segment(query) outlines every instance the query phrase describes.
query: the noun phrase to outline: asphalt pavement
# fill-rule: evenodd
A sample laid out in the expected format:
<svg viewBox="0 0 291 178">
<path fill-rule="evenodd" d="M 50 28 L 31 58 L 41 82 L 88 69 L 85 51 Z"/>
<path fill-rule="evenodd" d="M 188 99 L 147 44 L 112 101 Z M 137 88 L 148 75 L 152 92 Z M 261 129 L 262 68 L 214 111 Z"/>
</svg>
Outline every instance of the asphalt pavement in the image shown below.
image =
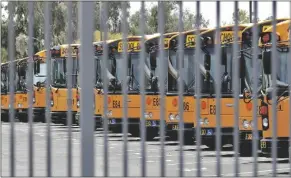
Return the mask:
<svg viewBox="0 0 291 178">
<path fill-rule="evenodd" d="M 67 176 L 67 152 L 68 148 L 67 143 L 68 134 L 66 126 L 53 124 L 51 127 L 52 139 L 52 147 L 51 151 L 52 157 L 52 176 Z M 29 131 L 27 123 L 15 122 L 15 152 L 16 176 L 28 176 Z M 46 155 L 46 123 L 35 123 L 33 136 L 34 140 L 34 176 L 46 176 L 46 166 L 47 162 Z M 109 163 L 109 176 L 123 176 L 123 140 L 121 134 L 109 134 L 109 147 L 108 151 L 109 155 L 108 159 Z M 160 176 L 161 165 L 160 160 L 161 146 L 159 140 L 156 141 L 146 142 L 146 163 L 147 176 Z M 141 176 L 141 144 L 139 138 L 128 137 L 128 176 Z M 165 166 L 166 176 L 179 176 L 180 164 L 179 165 L 180 155 L 180 150 L 178 142 L 173 142 L 167 141 L 165 144 Z M 1 176 L 9 176 L 10 154 L 10 123 L 2 123 L 2 151 L 2 157 Z M 95 176 L 104 176 L 104 139 L 102 129 L 95 132 Z M 72 130 L 72 138 L 73 158 L 72 162 L 73 170 L 73 176 L 80 176 L 81 170 L 80 128 L 75 125 Z M 196 176 L 197 168 L 196 145 L 183 146 L 184 162 L 184 176 Z M 215 151 L 208 151 L 206 147 L 202 146 L 201 168 L 202 176 L 215 176 L 217 164 Z M 232 151 L 232 147 L 225 147 L 221 153 L 222 163 L 221 161 L 222 176 L 234 176 L 235 164 L 234 152 Z M 272 158 L 258 157 L 258 172 L 259 176 L 272 176 Z M 240 176 L 252 176 L 253 166 L 254 165 L 252 156 L 239 158 L 240 168 Z M 278 176 L 289 176 L 290 172 L 290 165 L 288 160 L 284 159 L 277 159 L 277 168 Z"/>
</svg>

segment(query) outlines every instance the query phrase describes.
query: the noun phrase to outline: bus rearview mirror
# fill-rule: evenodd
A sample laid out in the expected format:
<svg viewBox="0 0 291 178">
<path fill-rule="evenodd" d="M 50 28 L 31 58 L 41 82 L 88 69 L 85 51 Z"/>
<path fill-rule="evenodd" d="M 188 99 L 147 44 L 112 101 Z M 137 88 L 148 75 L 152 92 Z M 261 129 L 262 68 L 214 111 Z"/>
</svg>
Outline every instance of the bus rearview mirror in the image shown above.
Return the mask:
<svg viewBox="0 0 291 178">
<path fill-rule="evenodd" d="M 204 59 L 204 64 L 205 70 L 208 70 L 208 72 L 211 68 L 211 56 L 209 54 L 205 54 Z"/>
<path fill-rule="evenodd" d="M 39 74 L 40 72 L 40 60 L 39 62 L 38 60 L 34 62 L 34 74 Z"/>
<path fill-rule="evenodd" d="M 130 69 L 132 64 L 130 63 L 132 63 L 131 59 L 131 55 L 129 53 L 128 58 L 128 69 Z"/>
<path fill-rule="evenodd" d="M 271 51 L 264 51 L 262 56 L 263 58 L 263 63 L 264 73 L 268 75 L 272 74 L 271 73 Z"/>
<path fill-rule="evenodd" d="M 227 48 L 223 47 L 221 49 L 221 63 L 222 65 L 226 65 L 227 61 L 227 54 L 226 49 Z"/>
<path fill-rule="evenodd" d="M 157 56 L 156 52 L 152 52 L 154 53 L 150 53 L 150 62 L 151 70 L 155 70 L 157 66 L 157 61 L 156 60 Z"/>
</svg>

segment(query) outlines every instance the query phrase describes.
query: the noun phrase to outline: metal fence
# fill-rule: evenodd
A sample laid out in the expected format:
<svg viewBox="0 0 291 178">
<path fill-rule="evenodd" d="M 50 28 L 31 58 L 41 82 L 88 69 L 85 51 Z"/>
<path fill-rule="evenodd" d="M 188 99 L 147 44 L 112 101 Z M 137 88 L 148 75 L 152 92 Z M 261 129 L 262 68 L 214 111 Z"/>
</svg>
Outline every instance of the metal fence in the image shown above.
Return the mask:
<svg viewBox="0 0 291 178">
<path fill-rule="evenodd" d="M 81 156 L 80 154 L 82 176 L 95 176 L 96 163 L 92 155 L 96 154 L 94 133 L 93 104 L 94 86 L 93 82 L 95 78 L 94 61 L 89 59 L 94 59 L 94 52 L 92 47 L 93 31 L 93 2 L 79 2 L 80 37 L 81 41 L 80 52 L 80 108 Z M 46 124 L 46 160 L 47 164 L 46 171 L 46 176 L 52 176 L 52 147 L 50 102 L 51 94 L 51 55 L 50 51 L 51 37 L 51 2 L 45 2 L 45 40 L 47 72 L 46 89 L 46 108 L 45 112 Z M 34 176 L 34 152 L 35 148 L 33 132 L 37 129 L 33 121 L 33 60 L 34 53 L 33 48 L 34 2 L 28 2 L 28 9 L 30 22 L 28 30 L 29 38 L 28 48 L 29 54 L 29 70 L 28 91 L 29 105 L 28 109 L 29 141 L 29 155 L 28 159 L 29 171 L 29 176 Z M 234 103 L 234 112 L 233 119 L 235 124 L 233 129 L 234 147 L 234 176 L 240 176 L 239 134 L 240 114 L 239 102 L 241 93 L 239 87 L 239 58 L 233 58 L 233 70 L 232 83 Z M 159 71 L 160 119 L 160 176 L 166 176 L 165 122 L 166 90 L 164 83 L 168 74 L 165 68 L 167 62 L 163 60 L 158 60 Z M 123 145 L 123 161 L 120 165 L 123 169 L 123 176 L 129 176 L 128 143 L 128 92 L 126 66 L 122 70 L 122 93 L 123 117 L 122 121 Z M 15 88 L 13 81 L 15 73 L 13 64 L 9 66 L 10 102 L 9 116 L 10 126 L 10 157 L 9 162 L 10 176 L 15 176 L 16 167 L 15 122 L 14 94 Z M 141 164 L 140 162 L 141 176 L 147 176 L 146 125 L 146 119 L 144 115 L 146 106 L 146 92 L 144 83 L 144 75 L 142 71 L 139 80 L 140 110 Z M 222 172 L 221 137 L 221 82 L 215 82 L 216 118 L 216 137 L 215 141 L 216 153 L 216 176 L 223 176 Z M 68 101 L 68 123 L 67 172 L 68 177 L 73 175 L 72 136 L 72 82 L 72 75 L 67 75 Z M 180 118 L 179 123 L 179 176 L 184 176 L 184 139 L 183 129 L 184 125 L 183 112 L 183 74 L 179 80 L 178 95 L 179 114 Z M 257 115 L 258 109 L 258 95 L 255 91 L 253 95 L 252 115 L 254 123 L 252 145 L 252 153 L 253 165 L 252 176 L 259 176 L 258 161 L 258 119 Z M 272 176 L 277 176 L 277 120 L 284 119 L 291 126 L 291 117 L 286 118 L 277 118 L 277 105 L 273 104 L 271 112 L 273 134 L 272 147 Z M 198 123 L 195 128 L 196 152 L 196 158 L 195 162 L 196 176 L 202 176 L 203 156 L 201 137 L 201 127 Z M 144 70 L 146 56 L 145 41 L 145 3 L 141 1 L 140 18 L 141 45 L 140 60 L 140 71 Z M 103 170 L 104 176 L 109 176 L 109 153 L 108 136 L 109 132 L 107 114 L 104 114 L 103 126 L 104 150 Z M 202 95 L 200 91 L 201 79 L 200 73 L 196 71 L 195 113 L 193 117 L 193 122 L 200 123 L 200 113 L 201 107 L 200 102 Z M 252 38 L 253 53 L 252 58 L 253 66 L 254 81 L 252 85 L 254 91 L 258 90 L 258 82 L 256 57 L 259 53 L 258 45 L 259 37 L 253 34 Z M 15 31 L 12 16 L 9 15 L 8 41 L 9 45 L 9 60 L 12 64 L 15 59 L 15 49 L 14 45 Z M 103 1 L 101 5 L 101 22 L 102 38 L 105 42 L 108 38 L 108 2 Z M 272 103 L 276 103 L 277 89 L 276 81 L 277 63 L 274 59 L 278 56 L 276 46 L 272 43 L 272 83 L 274 88 L 272 92 Z M 184 55 L 182 32 L 183 32 L 183 4 L 179 2 L 179 31 L 180 35 L 178 49 L 179 58 L 183 59 Z M 221 77 L 220 65 L 221 57 L 221 44 L 215 44 L 215 80 L 219 81 Z M 124 4 L 122 8 L 122 31 L 123 43 L 126 44 L 128 35 L 128 15 Z M 164 34 L 164 2 L 160 1 L 158 5 L 158 33 Z M 104 82 L 104 99 L 104 113 L 108 113 L 108 79 L 106 75 L 106 70 L 102 70 L 102 78 Z M 216 40 L 219 42 L 221 21 L 220 1 L 216 1 Z M 272 21 L 273 31 L 271 39 L 276 39 L 277 1 L 272 1 Z M 238 18 L 235 21 L 234 41 L 232 49 L 234 56 L 239 53 L 238 34 Z M 202 56 L 199 30 L 196 38 L 195 59 L 200 60 Z M 164 42 L 164 36 L 160 35 L 158 59 L 165 59 Z M 123 51 L 122 58 L 124 66 L 128 65 L 127 45 L 123 45 Z M 102 60 L 108 61 L 108 46 L 104 42 Z M 68 10 L 68 21 L 72 20 L 72 2 L 67 2 Z M 256 0 L 253 4 L 254 19 L 258 18 L 258 3 Z M 69 22 L 68 29 L 68 44 L 72 44 L 71 25 Z M 68 71 L 72 70 L 73 64 L 71 54 L 68 58 Z M 238 1 L 234 1 L 234 8 L 235 16 L 238 16 Z M 199 16 L 201 3 L 196 1 L 196 15 Z M 257 22 L 254 22 L 253 33 L 258 34 Z M 9 4 L 9 14 L 13 14 L 14 9 L 13 5 Z M 291 57 L 289 53 L 288 68 L 291 69 Z M 102 69 L 108 69 L 107 62 L 104 62 Z M 198 63 L 202 62 L 197 61 L 194 69 L 199 69 Z M 199 27 L 199 18 L 194 24 Z M 291 82 L 291 78 L 288 77 L 289 85 Z M 182 66 L 182 60 L 180 60 L 179 66 Z M 181 67 L 179 73 L 183 72 Z M 288 109 L 291 110 L 291 104 Z"/>
</svg>

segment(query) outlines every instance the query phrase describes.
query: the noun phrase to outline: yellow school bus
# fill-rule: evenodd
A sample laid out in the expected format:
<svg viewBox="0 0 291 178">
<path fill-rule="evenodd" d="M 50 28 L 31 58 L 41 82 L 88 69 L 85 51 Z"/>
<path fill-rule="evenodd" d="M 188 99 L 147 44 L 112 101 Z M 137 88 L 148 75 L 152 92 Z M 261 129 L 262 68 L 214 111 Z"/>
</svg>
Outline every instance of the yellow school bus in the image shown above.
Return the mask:
<svg viewBox="0 0 291 178">
<path fill-rule="evenodd" d="M 201 124 L 201 138 L 202 144 L 206 145 L 210 150 L 215 150 L 215 130 L 217 125 L 216 120 L 216 107 L 215 84 L 216 77 L 212 77 L 217 74 L 215 71 L 217 66 L 215 64 L 215 44 L 217 44 L 215 36 L 215 29 L 201 33 L 203 43 L 202 47 L 204 54 L 204 66 L 208 77 L 204 80 L 206 88 L 202 88 L 201 114 L 200 123 L 196 123 L 196 118 L 194 121 L 194 125 Z M 221 82 L 221 97 L 220 101 L 221 105 L 221 136 L 222 146 L 226 144 L 233 144 L 234 114 L 234 102 L 233 93 L 232 82 L 231 78 L 233 70 L 232 71 L 233 58 L 239 57 L 238 53 L 233 56 L 232 44 L 234 43 L 234 25 L 230 26 L 220 27 L 221 58 L 220 65 L 221 71 L 220 75 L 221 80 L 216 82 Z M 245 114 L 249 114 L 251 116 L 253 112 L 247 112 L 246 104 L 242 101 L 239 103 L 240 111 L 240 116 L 245 116 Z M 242 35 L 244 29 L 252 24 L 242 24 L 238 26 L 238 30 L 239 44 L 241 43 Z M 243 85 L 240 84 L 240 91 L 244 90 Z"/>
<path fill-rule="evenodd" d="M 24 59 L 20 59 L 13 61 L 14 65 L 14 69 L 15 73 L 13 82 L 15 94 L 14 92 L 14 101 L 15 117 L 19 119 L 21 121 L 27 121 L 27 108 L 28 108 L 26 92 L 27 92 L 25 80 L 24 69 L 21 64 L 22 62 L 27 60 L 29 58 L 22 58 Z M 9 66 L 13 63 L 9 62 L 6 63 L 2 65 L 2 70 L 4 71 L 1 71 L 4 79 L 2 84 L 5 92 L 3 93 L 2 100 L 0 100 L 4 103 L 2 103 L 1 114 L 4 118 L 5 121 L 8 121 L 10 104 L 10 94 L 9 89 L 10 85 L 9 78 Z"/>
<path fill-rule="evenodd" d="M 103 81 L 101 76 L 102 74 L 102 69 L 101 71 L 102 65 L 102 59 L 104 43 L 110 44 L 109 43 L 113 42 L 113 40 L 109 40 L 105 42 L 104 41 L 96 42 L 93 43 L 94 51 L 95 51 L 94 58 L 95 76 L 94 101 L 93 108 L 94 106 L 94 111 L 95 129 L 102 127 L 102 118 L 104 103 L 103 98 L 104 94 L 103 89 Z M 77 88 L 76 102 L 77 100 L 77 108 L 76 121 L 79 126 L 80 122 L 80 93 L 81 89 L 79 85 Z M 112 79 L 113 75 L 107 70 L 107 76 L 108 80 Z M 109 50 L 109 55 L 111 54 Z"/>
<path fill-rule="evenodd" d="M 253 105 L 250 93 L 253 93 L 253 84 L 254 80 L 253 75 L 253 63 L 252 58 L 253 56 L 252 51 L 253 53 L 252 38 L 253 34 L 252 29 L 253 25 L 248 27 L 242 32 L 242 36 L 241 51 L 240 50 L 241 58 L 240 56 L 241 61 L 240 66 L 242 68 L 242 72 L 241 83 L 244 85 L 241 88 L 246 90 L 240 92 L 244 94 L 242 95 L 244 96 L 240 99 L 240 103 L 242 99 L 245 103 L 245 108 L 247 109 L 245 113 L 240 113 L 239 118 L 239 124 L 240 146 L 240 156 L 252 156 L 252 140 L 253 138 L 252 131 L 254 124 L 252 115 L 252 111 Z M 259 96 L 261 96 L 260 90 L 262 89 L 262 65 L 261 54 L 256 58 L 260 58 L 256 61 L 258 62 L 257 67 L 257 72 L 256 76 L 258 77 L 258 91 L 256 91 Z M 272 20 L 260 21 L 262 22 L 257 23 L 258 32 L 258 36 L 272 25 Z M 258 131 L 259 141 L 262 137 L 262 120 L 258 119 Z M 264 104 L 262 97 L 258 97 L 258 111 L 257 116 L 259 119 L 260 115 L 259 114 L 260 106 Z M 288 20 L 287 18 L 282 18 L 275 21 L 278 23 Z M 260 145 L 258 141 L 258 147 Z"/>
<path fill-rule="evenodd" d="M 45 101 L 46 91 L 45 84 L 47 72 L 46 57 L 46 50 L 43 50 L 38 52 L 34 55 L 34 59 L 33 78 L 33 87 L 34 85 L 33 92 L 33 116 L 35 121 L 38 121 L 45 122 L 45 117 L 46 99 Z"/>
<path fill-rule="evenodd" d="M 147 131 L 146 140 L 150 141 L 154 139 L 154 137 L 158 136 L 159 131 L 160 119 L 160 97 L 159 86 L 158 82 L 159 78 L 158 74 L 159 66 L 158 55 L 160 34 L 157 34 L 150 37 L 149 36 L 145 42 L 146 53 L 145 60 L 145 75 L 147 79 L 145 86 L 145 110 L 144 117 L 146 120 L 146 127 Z M 164 34 L 164 48 L 165 52 L 164 54 L 166 59 L 168 58 L 169 40 L 172 36 L 177 34 L 176 32 Z M 138 131 L 137 132 L 136 136 L 139 136 Z"/>
<path fill-rule="evenodd" d="M 38 121 L 39 120 L 43 122 L 45 121 L 45 95 L 45 87 L 44 83 L 46 79 L 46 71 L 45 56 L 46 50 L 42 50 L 34 55 L 32 61 L 34 65 L 33 70 L 33 74 L 32 78 L 34 86 L 33 87 L 33 115 L 34 121 Z M 19 79 L 19 81 L 17 84 L 17 88 L 16 94 L 20 96 L 16 97 L 16 102 L 19 109 L 18 110 L 18 116 L 20 121 L 22 121 L 26 122 L 28 119 L 28 108 L 29 104 L 28 97 L 28 92 L 27 87 L 26 85 L 30 76 L 29 77 L 28 66 L 28 57 L 27 59 L 21 60 L 17 62 L 17 75 Z"/>
<path fill-rule="evenodd" d="M 9 100 L 10 102 L 9 95 L 9 62 L 6 62 L 1 64 L 1 120 L 7 122 L 9 119 L 9 104 L 10 106 Z"/>
<path fill-rule="evenodd" d="M 184 74 L 183 81 L 184 86 L 183 97 L 183 110 L 184 132 L 184 143 L 188 144 L 193 142 L 192 138 L 194 133 L 193 132 L 194 109 L 195 102 L 193 97 L 195 93 L 194 91 L 195 85 L 194 81 L 195 77 L 194 63 L 195 51 L 196 30 L 192 30 L 190 31 L 186 31 L 181 34 L 184 41 L 184 54 L 182 64 L 183 64 L 182 69 Z M 169 136 L 171 140 L 177 140 L 178 136 L 179 124 L 180 115 L 179 117 L 179 106 L 178 102 L 179 100 L 178 93 L 178 89 L 180 77 L 179 70 L 179 55 L 178 51 L 179 39 L 179 34 L 178 34 L 171 37 L 169 44 L 168 65 L 168 74 L 167 79 L 168 79 L 166 99 L 166 130 L 167 136 Z M 207 31 L 209 29 L 201 29 L 200 33 Z"/>
<path fill-rule="evenodd" d="M 107 113 L 103 113 L 102 116 L 107 115 L 108 119 L 108 123 L 109 129 L 113 132 L 118 133 L 122 132 L 122 125 L 123 111 L 124 105 L 123 105 L 122 82 L 123 78 L 122 73 L 125 67 L 127 79 L 127 91 L 128 95 L 127 100 L 127 117 L 129 133 L 131 133 L 132 136 L 139 137 L 140 109 L 140 99 L 139 82 L 139 78 L 140 72 L 146 72 L 144 71 L 140 71 L 139 66 L 141 46 L 140 45 L 141 36 L 130 36 L 127 38 L 128 52 L 128 65 L 124 67 L 123 50 L 123 40 L 121 39 L 115 40 L 108 43 L 109 54 L 108 71 L 109 78 L 108 99 L 108 109 Z M 145 40 L 152 36 L 148 35 L 150 36 L 145 36 Z M 146 75 L 146 82 L 148 79 Z"/>
<path fill-rule="evenodd" d="M 51 117 L 53 122 L 60 122 L 66 125 L 67 111 L 68 110 L 67 103 L 67 95 L 68 91 L 67 86 L 67 73 L 72 74 L 72 114 L 74 119 L 77 109 L 77 104 L 76 99 L 77 89 L 77 80 L 79 64 L 78 55 L 78 51 L 80 44 L 70 44 L 71 49 L 71 53 L 73 65 L 73 69 L 71 72 L 67 72 L 67 66 L 69 51 L 69 45 L 65 44 L 63 45 L 54 46 L 51 50 L 51 55 L 52 73 L 51 80 L 52 78 L 51 87 L 51 99 L 50 97 L 51 103 Z M 75 118 L 72 122 L 74 123 Z"/>
<path fill-rule="evenodd" d="M 289 102 L 290 98 L 289 96 L 288 73 L 288 69 L 289 51 L 290 46 L 289 39 L 290 24 L 290 20 L 276 24 L 276 39 L 274 40 L 271 38 L 273 29 L 272 27 L 269 28 L 261 34 L 260 41 L 260 45 L 262 49 L 263 64 L 264 73 L 263 88 L 262 92 L 264 93 L 266 104 L 260 108 L 260 112 L 262 120 L 263 137 L 261 141 L 261 147 L 262 153 L 266 156 L 270 156 L 272 151 L 273 128 L 272 107 L 272 88 L 274 85 L 272 84 L 271 67 L 272 63 L 271 60 L 276 60 L 277 66 L 277 83 L 276 81 L 277 93 L 276 97 L 277 105 L 277 139 L 276 137 L 277 145 L 277 156 L 280 157 L 288 158 L 289 154 L 288 150 L 290 145 L 289 144 L 290 121 L 289 116 L 290 113 L 289 108 Z M 276 42 L 277 58 L 275 59 L 271 59 L 272 56 L 271 51 L 271 43 Z"/>
</svg>

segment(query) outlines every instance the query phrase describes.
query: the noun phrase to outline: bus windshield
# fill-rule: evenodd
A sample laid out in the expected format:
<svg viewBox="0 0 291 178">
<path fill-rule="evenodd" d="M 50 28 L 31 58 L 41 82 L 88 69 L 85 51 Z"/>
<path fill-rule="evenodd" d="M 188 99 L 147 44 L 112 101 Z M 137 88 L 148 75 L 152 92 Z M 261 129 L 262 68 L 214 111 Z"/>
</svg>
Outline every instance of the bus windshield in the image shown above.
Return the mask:
<svg viewBox="0 0 291 178">
<path fill-rule="evenodd" d="M 139 62 L 140 56 L 139 58 L 139 53 L 129 53 L 128 56 L 129 57 L 131 58 L 131 66 L 124 66 L 123 58 L 122 53 L 117 53 L 110 57 L 109 56 L 108 69 L 109 71 L 117 80 L 118 81 L 122 83 L 123 79 L 122 73 L 124 69 L 125 68 L 126 68 L 126 72 L 128 85 L 128 91 L 138 91 L 139 89 L 139 83 L 140 71 Z M 146 80 L 146 84 L 145 87 L 147 88 L 149 87 L 148 80 Z"/>
<path fill-rule="evenodd" d="M 253 59 L 245 56 L 245 64 L 246 80 L 247 86 L 248 84 L 250 88 L 253 89 L 254 79 L 254 77 L 257 77 L 258 79 L 258 88 L 262 87 L 262 73 L 263 67 L 262 60 L 258 59 L 255 60 L 256 64 L 256 68 L 254 65 L 253 67 Z M 244 51 L 249 54 L 252 54 L 252 49 L 248 48 L 250 49 L 245 49 Z M 253 74 L 254 66 L 256 69 L 256 74 Z M 251 57 L 253 56 L 251 55 L 250 55 Z"/>
<path fill-rule="evenodd" d="M 288 60 L 289 52 L 279 52 L 277 53 L 278 55 L 277 72 L 277 80 L 278 80 L 283 83 L 285 84 L 283 85 L 288 85 Z"/>
<path fill-rule="evenodd" d="M 36 82 L 44 83 L 46 80 L 47 71 L 47 67 L 46 63 L 41 63 L 40 66 L 40 73 L 34 75 L 33 78 L 33 84 L 35 85 L 38 83 Z"/>
<path fill-rule="evenodd" d="M 179 66 L 179 55 L 176 51 L 170 50 L 169 58 L 171 66 L 169 69 L 169 73 L 170 75 L 168 76 L 169 80 L 168 89 L 170 91 L 178 91 L 178 78 L 183 78 L 184 88 L 186 90 L 190 88 L 194 88 L 195 75 L 194 64 L 194 50 L 192 49 L 190 50 L 186 49 L 185 51 L 184 49 L 184 54 L 182 64 L 182 72 L 179 77 L 179 74 L 178 76 Z"/>
<path fill-rule="evenodd" d="M 56 58 L 52 60 L 52 70 L 53 68 L 52 77 L 52 84 L 59 87 L 66 87 L 67 85 L 67 76 L 66 78 L 67 70 L 67 66 L 66 66 L 68 61 L 67 60 L 66 62 L 67 58 Z M 75 87 L 76 87 L 77 83 L 78 66 L 78 61 L 76 57 L 72 57 L 73 65 L 73 69 L 71 74 L 72 76 L 72 86 Z"/>
</svg>

